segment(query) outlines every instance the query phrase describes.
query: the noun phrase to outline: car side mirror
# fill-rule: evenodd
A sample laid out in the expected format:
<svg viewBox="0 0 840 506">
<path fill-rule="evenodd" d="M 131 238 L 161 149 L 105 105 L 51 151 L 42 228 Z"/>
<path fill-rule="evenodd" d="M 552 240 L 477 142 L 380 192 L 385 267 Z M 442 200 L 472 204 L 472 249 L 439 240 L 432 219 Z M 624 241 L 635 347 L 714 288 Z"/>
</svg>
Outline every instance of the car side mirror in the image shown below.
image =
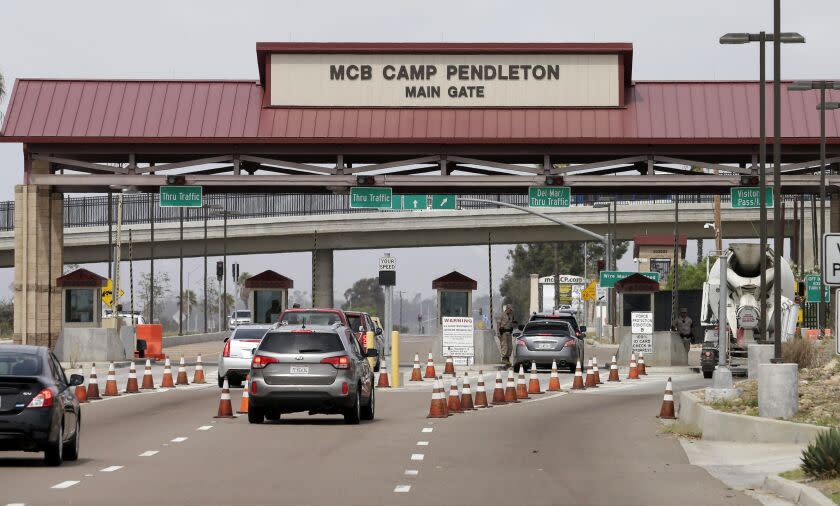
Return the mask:
<svg viewBox="0 0 840 506">
<path fill-rule="evenodd" d="M 255 348 L 252 348 L 251 353 L 253 356 L 256 353 L 257 349 L 257 347 L 253 347 Z"/>
<path fill-rule="evenodd" d="M 376 328 L 375 333 L 375 335 L 380 336 L 383 334 L 383 329 L 379 328 Z"/>
<path fill-rule="evenodd" d="M 379 356 L 379 351 L 375 348 L 371 348 L 369 349 L 368 349 L 365 355 L 366 357 L 371 358 L 375 358 Z"/>
<path fill-rule="evenodd" d="M 524 329 L 524 325 L 518 325 L 517 328 L 519 331 L 523 331 Z"/>
<path fill-rule="evenodd" d="M 226 336 L 223 341 L 224 343 L 228 342 L 228 341 L 230 338 L 230 336 Z"/>
<path fill-rule="evenodd" d="M 70 376 L 70 380 L 69 382 L 70 386 L 78 386 L 83 384 L 84 382 L 84 377 L 81 375 L 77 374 L 73 374 Z"/>
<path fill-rule="evenodd" d="M 586 325 L 582 325 L 581 327 L 580 325 L 580 331 L 583 333 L 587 331 L 587 327 Z"/>
</svg>

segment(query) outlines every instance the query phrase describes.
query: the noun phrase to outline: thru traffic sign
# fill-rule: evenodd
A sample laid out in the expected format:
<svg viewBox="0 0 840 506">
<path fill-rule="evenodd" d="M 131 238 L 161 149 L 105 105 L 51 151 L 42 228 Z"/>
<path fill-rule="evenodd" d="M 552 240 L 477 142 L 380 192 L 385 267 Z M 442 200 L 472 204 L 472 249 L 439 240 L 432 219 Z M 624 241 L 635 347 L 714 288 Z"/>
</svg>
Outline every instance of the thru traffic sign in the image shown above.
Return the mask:
<svg viewBox="0 0 840 506">
<path fill-rule="evenodd" d="M 389 187 L 352 187 L 350 194 L 350 205 L 351 209 L 356 208 L 361 208 L 390 209 L 392 206 L 392 189 Z"/>
<path fill-rule="evenodd" d="M 159 187 L 159 207 L 202 207 L 203 195 L 203 186 L 197 186 L 170 185 Z"/>
<path fill-rule="evenodd" d="M 529 188 L 529 198 L 528 203 L 529 207 L 556 207 L 563 208 L 570 207 L 571 203 L 571 194 L 570 187 L 564 186 L 545 186 L 541 187 L 533 186 Z"/>
<path fill-rule="evenodd" d="M 758 187 L 735 187 L 730 189 L 731 193 L 731 208 L 760 208 L 760 192 Z M 773 191 L 772 187 L 765 187 L 765 199 L 767 208 L 773 208 Z"/>
<path fill-rule="evenodd" d="M 423 210 L 427 209 L 428 195 L 405 195 L 403 199 L 403 209 L 408 210 Z"/>
<path fill-rule="evenodd" d="M 439 210 L 452 210 L 456 209 L 456 195 L 432 195 L 432 209 Z"/>
</svg>

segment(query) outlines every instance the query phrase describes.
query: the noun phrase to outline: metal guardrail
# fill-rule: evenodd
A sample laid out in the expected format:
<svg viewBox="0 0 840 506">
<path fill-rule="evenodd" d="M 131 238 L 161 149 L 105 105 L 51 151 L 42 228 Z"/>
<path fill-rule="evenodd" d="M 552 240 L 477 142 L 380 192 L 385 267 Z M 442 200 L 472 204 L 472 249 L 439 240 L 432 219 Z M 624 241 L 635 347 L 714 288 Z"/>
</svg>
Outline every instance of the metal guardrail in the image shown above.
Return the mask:
<svg viewBox="0 0 840 506">
<path fill-rule="evenodd" d="M 309 215 L 318 215 L 384 212 L 376 209 L 350 209 L 349 195 L 296 194 L 229 194 L 212 194 L 204 196 L 205 205 L 216 206 L 233 212 L 234 218 L 252 218 Z M 64 226 L 68 228 L 107 225 L 109 220 L 108 197 L 102 195 L 64 198 Z M 179 209 L 170 207 L 160 208 L 158 194 L 133 194 L 123 196 L 123 225 L 148 224 L 152 213 L 156 223 L 179 222 Z M 673 204 L 673 196 L 632 195 L 616 200 L 619 205 L 648 204 Z M 518 205 L 527 205 L 527 195 L 477 193 L 458 195 L 463 197 L 495 200 Z M 15 201 L 2 201 L 0 205 L 0 231 L 14 230 Z M 572 195 L 572 206 L 590 205 L 594 202 L 614 199 L 612 195 Z M 714 197 L 710 195 L 680 195 L 679 203 L 712 203 Z M 184 221 L 202 221 L 205 215 L 205 210 L 186 208 L 184 215 Z M 498 207 L 488 203 L 466 202 L 461 204 L 460 209 L 492 209 Z M 117 199 L 112 198 L 110 215 L 113 223 L 116 219 Z M 209 210 L 209 220 L 219 220 L 222 218 L 213 210 Z M 721 195 L 721 202 L 728 203 L 731 196 Z M 785 200 L 791 202 L 796 197 L 787 195 Z"/>
</svg>

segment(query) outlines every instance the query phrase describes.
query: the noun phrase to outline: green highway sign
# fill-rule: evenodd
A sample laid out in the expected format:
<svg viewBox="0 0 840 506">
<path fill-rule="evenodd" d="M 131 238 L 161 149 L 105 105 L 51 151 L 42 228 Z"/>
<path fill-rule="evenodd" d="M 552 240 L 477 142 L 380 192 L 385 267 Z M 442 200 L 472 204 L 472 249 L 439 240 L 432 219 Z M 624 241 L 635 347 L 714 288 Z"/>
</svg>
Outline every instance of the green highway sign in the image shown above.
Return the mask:
<svg viewBox="0 0 840 506">
<path fill-rule="evenodd" d="M 404 195 L 403 200 L 403 209 L 408 210 L 424 210 L 428 208 L 428 195 Z"/>
<path fill-rule="evenodd" d="M 403 199 L 404 195 L 392 195 L 391 207 L 389 208 L 392 210 L 402 210 L 403 208 Z"/>
<path fill-rule="evenodd" d="M 433 195 L 431 208 L 438 210 L 455 210 L 456 208 L 457 199 L 456 195 Z"/>
<path fill-rule="evenodd" d="M 602 288 L 613 288 L 617 282 L 636 273 L 628 271 L 601 271 L 599 283 Z M 659 283 L 661 275 L 657 272 L 639 272 L 638 273 Z"/>
<path fill-rule="evenodd" d="M 202 207 L 203 197 L 203 186 L 183 186 L 169 185 L 159 187 L 159 203 L 160 207 Z"/>
<path fill-rule="evenodd" d="M 760 207 L 760 192 L 758 187 L 734 187 L 730 189 L 731 193 L 731 207 L 736 209 L 741 208 L 747 209 Z M 765 187 L 766 205 L 769 209 L 773 207 L 773 191 L 772 187 Z"/>
<path fill-rule="evenodd" d="M 820 275 L 816 274 L 811 274 L 805 276 L 806 292 L 806 303 L 819 303 L 820 295 L 819 288 L 821 283 L 820 280 Z M 830 302 L 830 287 L 826 285 L 822 285 L 824 289 L 824 302 Z"/>
<path fill-rule="evenodd" d="M 570 207 L 571 203 L 571 192 L 570 187 L 562 186 L 545 186 L 541 187 L 533 186 L 529 188 L 529 198 L 528 203 L 529 207 L 556 207 L 563 208 Z"/>
<path fill-rule="evenodd" d="M 392 209 L 392 189 L 389 187 L 351 187 L 350 196 L 350 209 L 361 208 Z"/>
</svg>

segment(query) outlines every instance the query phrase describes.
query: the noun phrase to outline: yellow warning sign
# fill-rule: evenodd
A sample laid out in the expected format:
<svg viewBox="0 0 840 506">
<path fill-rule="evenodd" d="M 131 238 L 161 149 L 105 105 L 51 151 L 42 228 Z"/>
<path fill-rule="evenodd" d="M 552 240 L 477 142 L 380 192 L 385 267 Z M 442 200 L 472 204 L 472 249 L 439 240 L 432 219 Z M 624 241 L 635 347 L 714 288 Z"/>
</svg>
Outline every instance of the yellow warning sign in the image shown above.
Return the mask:
<svg viewBox="0 0 840 506">
<path fill-rule="evenodd" d="M 589 284 L 585 289 L 581 291 L 581 298 L 586 301 L 595 301 L 596 297 L 596 281 L 592 280 Z"/>
<path fill-rule="evenodd" d="M 113 303 L 113 281 L 109 278 L 106 285 L 102 291 L 102 300 L 108 307 L 112 307 Z M 124 291 L 120 288 L 119 297 L 121 298 L 125 295 Z"/>
</svg>

